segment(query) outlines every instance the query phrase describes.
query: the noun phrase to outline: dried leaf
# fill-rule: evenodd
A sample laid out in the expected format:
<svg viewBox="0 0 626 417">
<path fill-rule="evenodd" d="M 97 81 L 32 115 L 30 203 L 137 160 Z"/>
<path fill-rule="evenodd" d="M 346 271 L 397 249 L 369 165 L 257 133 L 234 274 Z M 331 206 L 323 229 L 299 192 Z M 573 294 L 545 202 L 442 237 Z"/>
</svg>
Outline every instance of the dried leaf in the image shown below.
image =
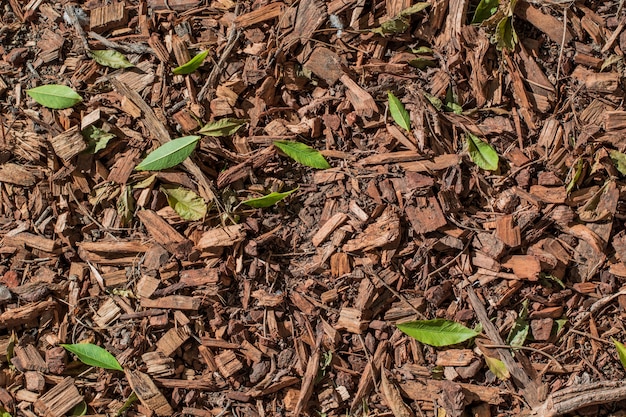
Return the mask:
<svg viewBox="0 0 626 417">
<path fill-rule="evenodd" d="M 382 23 L 380 27 L 371 30 L 371 32 L 384 36 L 388 34 L 395 34 L 402 33 L 408 29 L 410 25 L 409 17 L 413 14 L 420 12 L 431 5 L 427 2 L 420 2 L 402 11 L 395 17 Z"/>
<path fill-rule="evenodd" d="M 246 122 L 245 120 L 230 118 L 224 118 L 207 124 L 198 131 L 199 134 L 207 136 L 219 137 L 222 136 L 228 136 L 233 134 L 243 126 Z"/>
<path fill-rule="evenodd" d="M 287 155 L 296 161 L 306 166 L 319 169 L 328 169 L 330 166 L 322 154 L 318 151 L 303 143 L 292 141 L 275 141 L 274 145 Z"/>
<path fill-rule="evenodd" d="M 510 378 L 510 374 L 503 361 L 499 359 L 484 355 L 485 361 L 490 371 L 498 378 L 502 380 L 506 380 Z"/>
<path fill-rule="evenodd" d="M 616 168 L 622 175 L 626 176 L 626 154 L 623 153 L 615 150 L 611 150 L 609 153 L 611 159 L 615 165 Z"/>
<path fill-rule="evenodd" d="M 161 170 L 173 167 L 184 161 L 192 153 L 201 136 L 187 136 L 172 140 L 162 145 L 150 153 L 135 169 L 138 170 Z"/>
<path fill-rule="evenodd" d="M 135 203 L 134 198 L 132 192 L 132 188 L 129 186 L 123 186 L 118 199 L 117 204 L 117 211 L 121 221 L 122 226 L 128 225 L 132 219 L 135 209 Z"/>
<path fill-rule="evenodd" d="M 408 112 L 404 106 L 396 96 L 392 92 L 388 92 L 389 108 L 392 117 L 397 124 L 408 132 L 411 130 L 410 123 L 410 117 Z"/>
<path fill-rule="evenodd" d="M 389 380 L 384 369 L 381 372 L 381 390 L 386 403 L 393 413 L 394 417 L 414 417 L 414 413 L 405 403 L 401 395 L 399 390 L 394 383 L 395 382 Z"/>
<path fill-rule="evenodd" d="M 168 203 L 182 219 L 193 221 L 201 219 L 206 215 L 207 209 L 207 203 L 193 191 L 180 187 L 172 186 L 161 186 L 161 191 L 165 193 L 167 197 Z"/>
<path fill-rule="evenodd" d="M 241 203 L 256 208 L 262 208 L 269 207 L 273 205 L 282 200 L 291 194 L 298 190 L 298 188 L 285 192 L 280 193 L 278 192 L 273 192 L 269 194 L 262 197 L 250 199 L 244 201 Z"/>
<path fill-rule="evenodd" d="M 443 319 L 435 319 L 431 320 L 419 320 L 396 324 L 398 329 L 422 343 L 437 347 L 457 344 L 474 337 L 478 335 L 479 333 L 461 324 Z"/>
<path fill-rule="evenodd" d="M 582 174 L 584 163 L 583 159 L 579 158 L 576 163 L 574 172 L 573 173 L 566 189 L 567 193 L 571 192 L 578 182 Z"/>
<path fill-rule="evenodd" d="M 38 103 L 46 107 L 54 109 L 62 109 L 69 108 L 82 101 L 82 97 L 71 88 L 63 85 L 49 84 L 51 85 L 46 85 L 27 90 L 27 94 L 33 98 Z"/>
<path fill-rule="evenodd" d="M 76 355 L 80 361 L 87 365 L 94 366 L 106 369 L 123 371 L 123 369 L 115 357 L 110 353 L 104 349 L 96 345 L 88 343 L 81 343 L 77 344 L 62 344 L 60 345 L 70 352 Z"/>
<path fill-rule="evenodd" d="M 126 56 L 114 50 L 93 50 L 89 52 L 91 56 L 98 64 L 116 69 L 134 67 L 134 65 L 127 60 Z"/>
<path fill-rule="evenodd" d="M 490 145 L 474 135 L 468 132 L 466 135 L 468 151 L 471 159 L 476 165 L 483 169 L 493 171 L 498 169 L 499 156 L 492 146 Z"/>
<path fill-rule="evenodd" d="M 186 63 L 172 70 L 173 73 L 177 75 L 185 75 L 190 74 L 197 70 L 203 63 L 209 52 L 210 51 L 203 51 L 195 56 Z"/>
</svg>

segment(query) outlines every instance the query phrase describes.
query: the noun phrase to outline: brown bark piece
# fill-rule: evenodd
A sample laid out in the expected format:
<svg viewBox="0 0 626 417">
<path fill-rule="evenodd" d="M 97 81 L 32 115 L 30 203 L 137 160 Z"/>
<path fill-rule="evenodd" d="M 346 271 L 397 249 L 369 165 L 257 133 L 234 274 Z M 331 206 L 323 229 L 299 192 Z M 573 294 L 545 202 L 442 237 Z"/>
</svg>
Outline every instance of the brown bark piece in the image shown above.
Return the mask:
<svg viewBox="0 0 626 417">
<path fill-rule="evenodd" d="M 147 308 L 189 310 L 198 310 L 200 306 L 200 300 L 194 297 L 179 295 L 173 295 L 154 299 L 149 299 L 145 298 L 141 300 L 141 307 Z"/>
<path fill-rule="evenodd" d="M 474 360 L 475 356 L 472 350 L 468 349 L 447 349 L 437 353 L 436 366 L 467 366 Z"/>
<path fill-rule="evenodd" d="M 79 392 L 74 383 L 74 379 L 68 376 L 33 403 L 35 412 L 42 416 L 49 417 L 62 417 L 69 411 L 83 400 L 83 396 Z"/>
<path fill-rule="evenodd" d="M 308 69 L 316 75 L 324 80 L 329 86 L 333 86 L 344 74 L 342 67 L 341 61 L 338 55 L 329 49 L 324 47 L 316 47 L 313 51 L 306 62 L 304 63 L 304 67 Z"/>
<path fill-rule="evenodd" d="M 103 328 L 118 318 L 121 312 L 121 308 L 110 298 L 103 303 L 100 307 L 96 313 L 94 317 L 94 322 L 99 326 L 97 327 Z"/>
<path fill-rule="evenodd" d="M 281 16 L 284 5 L 282 2 L 272 2 L 252 11 L 238 16 L 235 18 L 234 23 L 238 28 L 245 28 L 266 21 L 274 19 Z"/>
<path fill-rule="evenodd" d="M 174 359 L 168 357 L 158 350 L 154 352 L 148 352 L 142 355 L 142 359 L 145 364 L 147 368 L 146 371 L 150 376 L 155 377 L 166 377 L 174 375 L 175 373 L 174 365 L 175 363 Z"/>
<path fill-rule="evenodd" d="M 227 378 L 234 375 L 238 372 L 243 368 L 243 364 L 237 358 L 235 354 L 232 350 L 225 350 L 224 352 L 216 356 L 215 357 L 215 362 L 220 372 L 223 376 Z"/>
<path fill-rule="evenodd" d="M 5 236 L 4 241 L 5 245 L 21 247 L 27 247 L 37 249 L 42 251 L 51 253 L 54 252 L 57 246 L 56 241 L 51 239 L 25 232 L 23 232 L 13 236 Z"/>
<path fill-rule="evenodd" d="M 535 282 L 539 277 L 539 273 L 541 272 L 541 265 L 539 260 L 535 256 L 529 255 L 512 255 L 506 262 L 502 263 L 503 267 L 512 269 L 515 275 L 520 279 L 527 279 Z"/>
<path fill-rule="evenodd" d="M 297 402 L 294 411 L 294 415 L 300 415 L 306 410 L 308 402 L 313 392 L 314 386 L 314 382 L 318 372 L 321 353 L 319 348 L 316 348 L 308 358 L 306 370 L 303 376 L 300 390 Z"/>
<path fill-rule="evenodd" d="M 506 215 L 498 218 L 496 222 L 496 233 L 497 237 L 501 240 L 508 246 L 512 248 L 515 248 L 521 245 L 521 232 L 520 227 L 514 224 L 512 215 Z"/>
<path fill-rule="evenodd" d="M 387 208 L 376 222 L 367 227 L 361 235 L 356 238 L 345 243 L 342 249 L 345 252 L 352 252 L 362 250 L 366 251 L 385 246 L 397 241 L 400 236 L 400 221 L 398 216 L 393 209 Z"/>
<path fill-rule="evenodd" d="M 405 208 L 406 214 L 416 233 L 423 234 L 434 231 L 446 225 L 447 221 L 441 209 L 437 200 L 434 196 L 428 197 L 416 197 L 416 206 L 410 205 Z"/>
<path fill-rule="evenodd" d="M 18 164 L 12 163 L 7 163 L 0 165 L 0 182 L 8 183 L 26 187 L 29 187 L 35 184 L 36 178 L 34 174 L 28 169 Z"/>
<path fill-rule="evenodd" d="M 148 0 L 148 6 L 154 10 L 173 10 L 177 12 L 183 12 L 196 7 L 201 3 L 201 0 Z"/>
<path fill-rule="evenodd" d="M 128 381 L 131 387 L 143 405 L 158 416 L 171 416 L 174 412 L 167 400 L 163 395 L 149 376 L 139 371 L 134 371 L 126 370 L 125 373 Z"/>
<path fill-rule="evenodd" d="M 14 350 L 15 355 L 12 359 L 12 363 L 21 371 L 30 371 L 49 372 L 46 363 L 37 349 L 32 345 L 27 345 L 25 346 L 16 346 Z"/>
<path fill-rule="evenodd" d="M 587 69 L 579 65 L 575 69 L 572 73 L 572 77 L 584 84 L 588 91 L 599 93 L 616 93 L 620 86 L 621 75 L 615 72 L 608 72 L 598 73 Z"/>
<path fill-rule="evenodd" d="M 191 252 L 192 246 L 192 242 L 179 233 L 160 216 L 152 210 L 139 210 L 137 215 L 155 241 L 167 249 L 171 253 L 180 258 L 185 258 Z"/>
<path fill-rule="evenodd" d="M 203 233 L 196 245 L 198 249 L 202 250 L 221 247 L 226 247 L 233 246 L 234 244 L 244 240 L 246 236 L 245 225 L 241 224 L 215 228 Z"/>
<path fill-rule="evenodd" d="M 127 26 L 126 25 L 128 20 L 128 14 L 124 2 L 113 1 L 113 3 L 91 10 L 90 19 L 90 29 L 93 31 L 100 32 Z"/>
<path fill-rule="evenodd" d="M 534 196 L 540 200 L 546 203 L 561 204 L 565 203 L 567 196 L 567 190 L 563 187 L 547 187 L 539 185 L 535 185 L 530 187 L 530 194 Z"/>
<path fill-rule="evenodd" d="M 461 156 L 454 154 L 445 154 L 434 157 L 432 161 L 428 160 L 399 163 L 400 167 L 406 171 L 417 172 L 426 172 L 439 171 L 459 165 L 461 161 Z"/>
<path fill-rule="evenodd" d="M 337 213 L 324 223 L 324 224 L 315 234 L 312 238 L 312 242 L 314 246 L 318 246 L 324 241 L 339 227 L 349 218 L 345 213 Z"/>
<path fill-rule="evenodd" d="M 543 13 L 541 9 L 537 8 L 525 1 L 520 1 L 515 9 L 515 14 L 519 17 L 527 21 L 544 33 L 554 42 L 560 45 L 564 41 L 566 45 L 572 40 L 573 36 L 567 26 L 565 29 L 565 33 L 564 35 L 563 23 L 551 15 Z"/>
<path fill-rule="evenodd" d="M 86 149 L 87 146 L 79 130 L 79 126 L 75 126 L 49 140 L 56 154 L 63 160 L 68 161 L 75 156 Z"/>
<path fill-rule="evenodd" d="M 181 326 L 172 328 L 165 333 L 157 342 L 157 350 L 161 352 L 168 357 L 172 355 L 179 347 L 189 339 L 191 335 L 191 331 L 188 326 Z"/>
</svg>

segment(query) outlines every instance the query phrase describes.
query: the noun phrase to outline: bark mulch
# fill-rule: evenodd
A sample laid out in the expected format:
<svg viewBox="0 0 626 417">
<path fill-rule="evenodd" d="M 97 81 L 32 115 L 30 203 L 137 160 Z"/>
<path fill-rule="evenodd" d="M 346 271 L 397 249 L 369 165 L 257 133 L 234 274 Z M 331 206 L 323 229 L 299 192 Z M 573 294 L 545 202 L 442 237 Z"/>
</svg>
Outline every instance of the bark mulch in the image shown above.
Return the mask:
<svg viewBox="0 0 626 417">
<path fill-rule="evenodd" d="M 408 0 L 251 1 L 145 0 L 68 2 L 4 0 L 0 22 L 0 404 L 10 415 L 56 417 L 70 414 L 149 416 L 491 416 L 624 415 L 626 390 L 617 342 L 626 342 L 623 320 L 626 307 L 626 154 L 626 111 L 623 106 L 626 10 L 623 2 L 546 0 L 538 1 L 434 0 L 415 6 Z M 147 154 L 173 139 L 192 135 L 215 122 L 242 126 L 200 137 L 191 156 L 173 167 L 156 171 L 134 170 Z M 397 322 L 445 319 L 481 333 L 455 345 L 430 346 L 400 331 Z M 26 90 L 50 84 L 70 86 L 83 100 L 67 109 L 51 109 L 36 102 Z M 114 356 L 124 372 L 84 364 L 61 344 L 99 345 Z M 279 148 L 281 141 L 301 142 L 320 152 L 331 167 L 315 170 L 293 160 Z M 120 69 L 98 64 L 89 51 L 115 50 L 134 65 Z M 271 207 L 254 208 L 242 201 L 296 189 Z M 190 75 L 171 72 L 205 50 L 206 60 Z M 404 122 L 389 104 L 390 91 L 410 115 Z M 490 151 L 498 154 L 494 166 L 484 165 Z"/>
</svg>

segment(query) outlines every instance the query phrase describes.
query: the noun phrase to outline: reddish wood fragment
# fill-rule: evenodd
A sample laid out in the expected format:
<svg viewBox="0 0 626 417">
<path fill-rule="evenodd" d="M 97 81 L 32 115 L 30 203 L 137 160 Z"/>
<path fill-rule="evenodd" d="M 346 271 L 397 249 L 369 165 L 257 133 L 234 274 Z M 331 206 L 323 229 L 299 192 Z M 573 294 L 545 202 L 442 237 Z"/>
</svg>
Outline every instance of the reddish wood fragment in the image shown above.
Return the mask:
<svg viewBox="0 0 626 417">
<path fill-rule="evenodd" d="M 363 319 L 363 311 L 356 308 L 345 307 L 340 310 L 339 318 L 335 326 L 336 330 L 345 330 L 352 333 L 360 334 L 366 329 L 368 325 L 368 321 Z"/>
<path fill-rule="evenodd" d="M 172 328 L 165 333 L 157 342 L 157 350 L 161 352 L 168 357 L 172 355 L 180 346 L 190 338 L 191 332 L 188 326 L 181 326 Z"/>
<path fill-rule="evenodd" d="M 322 225 L 312 238 L 312 242 L 314 246 L 318 246 L 325 240 L 340 226 L 349 218 L 345 213 L 337 213 Z"/>
<path fill-rule="evenodd" d="M 434 231 L 446 225 L 447 221 L 441 209 L 437 200 L 433 195 L 429 197 L 416 197 L 416 206 L 409 205 L 405 208 L 406 214 L 416 233 L 423 234 Z"/>
<path fill-rule="evenodd" d="M 156 299 L 147 299 L 145 298 L 141 300 L 141 306 L 145 308 L 172 309 L 189 310 L 198 310 L 200 306 L 200 300 L 194 297 L 179 295 L 172 295 L 170 296 L 163 297 Z"/>
<path fill-rule="evenodd" d="M 48 372 L 48 368 L 46 363 L 39 352 L 34 346 L 29 344 L 25 346 L 16 346 L 14 350 L 14 356 L 11 361 L 21 372 L 30 371 Z"/>
<path fill-rule="evenodd" d="M 529 255 L 515 255 L 510 257 L 507 261 L 502 264 L 503 267 L 512 269 L 516 276 L 521 279 L 528 279 L 535 282 L 539 277 L 539 273 L 541 272 L 541 265 L 539 260 L 535 256 Z"/>
<path fill-rule="evenodd" d="M 139 210 L 137 215 L 155 241 L 163 246 L 171 253 L 182 258 L 186 257 L 191 251 L 192 244 L 191 241 L 183 236 L 170 225 L 160 216 L 152 210 Z"/>
<path fill-rule="evenodd" d="M 171 416 L 174 412 L 166 398 L 163 395 L 149 376 L 139 371 L 134 371 L 126 370 L 125 373 L 129 384 L 140 400 L 143 406 L 153 412 L 158 416 Z"/>
<path fill-rule="evenodd" d="M 48 300 L 30 304 L 20 307 L 10 309 L 0 314 L 0 329 L 15 327 L 30 322 L 38 317 L 46 311 L 50 311 L 58 307 L 57 303 L 52 300 Z"/>
<path fill-rule="evenodd" d="M 114 29 L 126 26 L 128 19 L 128 14 L 124 2 L 118 2 L 116 1 L 110 4 L 92 9 L 90 15 L 90 26 L 91 30 L 98 32 Z"/>
<path fill-rule="evenodd" d="M 321 353 L 317 347 L 308 359 L 306 370 L 303 376 L 297 403 L 295 404 L 294 415 L 301 415 L 306 410 L 307 404 L 313 392 L 315 378 L 318 372 Z"/>
<path fill-rule="evenodd" d="M 142 361 L 146 364 L 147 368 L 146 370 L 148 374 L 154 377 L 166 377 L 174 375 L 175 371 L 174 366 L 174 359 L 170 358 L 165 355 L 160 351 L 155 351 L 153 352 L 148 352 L 142 355 Z"/>
<path fill-rule="evenodd" d="M 238 16 L 235 18 L 234 23 L 238 28 L 245 28 L 266 21 L 274 19 L 281 16 L 284 4 L 280 2 L 272 2 L 252 11 Z"/>
<path fill-rule="evenodd" d="M 519 17 L 527 21 L 549 37 L 554 42 L 560 45 L 563 41 L 566 45 L 572 40 L 573 36 L 570 31 L 569 27 L 563 27 L 563 23 L 553 16 L 549 14 L 543 13 L 541 9 L 535 7 L 528 2 L 522 1 L 515 9 L 515 14 Z"/>
<path fill-rule="evenodd" d="M 56 249 L 56 241 L 51 239 L 25 232 L 23 232 L 16 235 L 4 237 L 4 244 L 10 246 L 24 247 L 28 247 L 51 253 Z"/>
<path fill-rule="evenodd" d="M 598 73 L 587 69 L 579 65 L 575 69 L 572 73 L 572 77 L 583 83 L 589 92 L 604 93 L 616 93 L 620 86 L 621 75 L 615 72 L 608 72 Z"/>
<path fill-rule="evenodd" d="M 74 379 L 68 376 L 34 402 L 33 406 L 36 413 L 43 416 L 50 417 L 60 417 L 64 415 L 78 404 L 83 401 L 83 397 L 74 384 Z"/>
<path fill-rule="evenodd" d="M 241 224 L 215 228 L 203 233 L 196 245 L 198 249 L 202 250 L 219 247 L 226 247 L 231 246 L 238 242 L 244 240 L 246 236 L 245 225 Z"/>
<path fill-rule="evenodd" d="M 220 372 L 224 377 L 228 377 L 232 376 L 242 369 L 243 369 L 243 365 L 241 361 L 238 360 L 235 354 L 232 350 L 227 350 L 222 353 L 216 356 L 215 357 L 215 361 Z"/>
<path fill-rule="evenodd" d="M 372 224 L 365 229 L 365 231 L 356 238 L 347 242 L 343 247 L 343 252 L 351 252 L 361 250 L 369 250 L 380 247 L 384 247 L 397 241 L 400 236 L 400 221 L 397 214 L 391 207 L 386 209 L 382 215 Z"/>
<path fill-rule="evenodd" d="M 498 218 L 496 222 L 496 234 L 508 247 L 515 248 L 521 245 L 521 232 L 520 227 L 514 224 L 512 215 L 506 215 Z"/>
<path fill-rule="evenodd" d="M 26 168 L 21 165 L 13 163 L 5 163 L 0 166 L 0 182 L 4 182 L 21 186 L 29 187 L 35 184 L 36 178 L 32 171 Z"/>
</svg>

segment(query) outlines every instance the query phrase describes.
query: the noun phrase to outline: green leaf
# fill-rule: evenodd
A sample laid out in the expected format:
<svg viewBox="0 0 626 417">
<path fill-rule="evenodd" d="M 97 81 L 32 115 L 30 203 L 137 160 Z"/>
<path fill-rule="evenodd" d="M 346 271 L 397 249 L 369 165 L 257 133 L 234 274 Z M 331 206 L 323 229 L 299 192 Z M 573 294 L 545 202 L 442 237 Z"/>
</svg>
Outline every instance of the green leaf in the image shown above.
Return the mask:
<svg viewBox="0 0 626 417">
<path fill-rule="evenodd" d="M 35 101 L 45 107 L 56 109 L 62 109 L 69 108 L 82 101 L 82 97 L 69 87 L 62 85 L 51 84 L 33 88 L 26 91 L 28 95 L 32 97 Z"/>
<path fill-rule="evenodd" d="M 133 403 L 135 403 L 138 399 L 138 397 L 134 391 L 133 391 L 126 400 L 121 408 L 117 411 L 116 415 L 119 416 L 131 407 Z"/>
<path fill-rule="evenodd" d="M 123 371 L 123 369 L 115 357 L 110 353 L 104 349 L 96 345 L 88 343 L 81 343 L 77 344 L 62 344 L 60 345 L 70 352 L 76 355 L 80 361 L 87 365 L 94 366 L 106 369 Z"/>
<path fill-rule="evenodd" d="M 418 57 L 409 61 L 408 60 L 408 64 L 413 67 L 419 69 L 424 69 L 427 67 L 436 67 L 437 63 L 431 59 L 424 58 L 420 57 Z"/>
<path fill-rule="evenodd" d="M 389 105 L 389 109 L 393 119 L 399 126 L 403 128 L 409 133 L 411 129 L 410 124 L 410 118 L 409 114 L 402 103 L 400 101 L 393 93 L 389 91 L 388 94 Z"/>
<path fill-rule="evenodd" d="M 484 355 L 485 361 L 489 369 L 495 376 L 501 380 L 506 380 L 510 378 L 510 374 L 503 361 L 499 359 L 491 357 Z"/>
<path fill-rule="evenodd" d="M 182 219 L 193 221 L 203 218 L 207 212 L 207 205 L 204 200 L 191 190 L 180 187 L 172 186 L 162 186 L 161 191 L 165 193 L 167 197 L 168 203 L 179 215 Z"/>
<path fill-rule="evenodd" d="M 287 155 L 296 161 L 306 166 L 319 169 L 327 169 L 331 167 L 321 153 L 305 144 L 293 141 L 275 141 L 274 145 Z"/>
<path fill-rule="evenodd" d="M 133 214 L 135 210 L 135 203 L 132 192 L 132 188 L 129 186 L 123 186 L 118 199 L 117 204 L 117 211 L 121 221 L 122 226 L 128 225 L 133 218 Z"/>
<path fill-rule="evenodd" d="M 85 401 L 83 400 L 78 404 L 70 411 L 70 415 L 73 416 L 83 416 L 87 414 L 87 405 Z"/>
<path fill-rule="evenodd" d="M 443 319 L 435 319 L 431 320 L 420 320 L 402 323 L 395 325 L 404 333 L 425 344 L 438 347 L 457 344 L 477 336 L 479 333 L 461 324 Z"/>
<path fill-rule="evenodd" d="M 186 136 L 172 140 L 162 145 L 150 153 L 135 169 L 138 170 L 161 170 L 173 167 L 184 161 L 192 153 L 201 136 Z"/>
<path fill-rule="evenodd" d="M 443 102 L 437 97 L 426 92 L 423 93 L 428 100 L 436 109 L 440 111 L 443 107 Z"/>
<path fill-rule="evenodd" d="M 512 51 L 519 40 L 513 26 L 512 22 L 513 20 L 512 16 L 508 16 L 502 19 L 501 19 L 497 26 L 495 35 L 496 39 L 496 46 L 499 51 L 504 49 Z"/>
<path fill-rule="evenodd" d="M 249 199 L 242 202 L 242 203 L 255 208 L 262 208 L 269 207 L 273 205 L 282 200 L 291 194 L 298 190 L 298 188 L 285 192 L 280 193 L 278 192 L 273 192 L 269 194 L 262 197 Z"/>
<path fill-rule="evenodd" d="M 127 60 L 126 56 L 114 50 L 93 50 L 89 52 L 91 56 L 98 64 L 116 69 L 134 67 L 134 65 Z"/>
<path fill-rule="evenodd" d="M 615 150 L 614 150 L 609 151 L 610 157 L 614 164 L 616 168 L 622 175 L 626 176 L 626 154 L 623 153 Z"/>
<path fill-rule="evenodd" d="M 584 163 L 582 158 L 579 158 L 576 163 L 576 166 L 574 172 L 571 176 L 571 179 L 567 186 L 566 190 L 568 194 L 571 192 L 576 185 L 580 178 L 582 174 Z"/>
<path fill-rule="evenodd" d="M 230 118 L 225 118 L 207 124 L 198 131 L 198 133 L 207 136 L 219 137 L 222 136 L 228 136 L 233 134 L 243 126 L 246 122 L 245 120 Z"/>
<path fill-rule="evenodd" d="M 497 153 L 491 145 L 483 141 L 471 133 L 468 132 L 466 135 L 469 154 L 472 161 L 478 166 L 483 169 L 493 171 L 497 170 L 499 158 Z"/>
<path fill-rule="evenodd" d="M 195 56 L 186 63 L 172 70 L 173 73 L 177 75 L 183 75 L 190 74 L 197 70 L 203 63 L 209 52 L 208 50 L 200 53 Z"/>
<path fill-rule="evenodd" d="M 498 10 L 499 0 L 481 0 L 477 7 L 472 20 L 471 24 L 478 24 L 489 18 L 495 14 Z"/>
<path fill-rule="evenodd" d="M 420 12 L 430 6 L 430 3 L 426 2 L 420 2 L 403 10 L 395 17 L 382 23 L 380 27 L 371 30 L 371 32 L 384 36 L 388 34 L 393 34 L 402 33 L 408 29 L 410 22 L 408 18 L 413 14 Z"/>
<path fill-rule="evenodd" d="M 621 363 L 625 370 L 626 368 L 626 346 L 620 342 L 612 338 L 612 340 L 615 346 Z"/>
<path fill-rule="evenodd" d="M 82 131 L 82 135 L 87 143 L 87 149 L 84 151 L 91 154 L 94 154 L 105 148 L 110 140 L 116 137 L 114 133 L 107 132 L 93 125 L 89 126 Z"/>
<path fill-rule="evenodd" d="M 527 320 L 528 314 L 528 300 L 526 299 L 522 304 L 522 309 L 519 314 L 515 322 L 508 335 L 507 340 L 507 344 L 514 346 L 523 346 L 525 342 L 529 332 L 529 324 Z"/>
<path fill-rule="evenodd" d="M 1 406 L 0 407 L 0 417 L 12 417 L 12 414 L 7 411 Z"/>
</svg>

